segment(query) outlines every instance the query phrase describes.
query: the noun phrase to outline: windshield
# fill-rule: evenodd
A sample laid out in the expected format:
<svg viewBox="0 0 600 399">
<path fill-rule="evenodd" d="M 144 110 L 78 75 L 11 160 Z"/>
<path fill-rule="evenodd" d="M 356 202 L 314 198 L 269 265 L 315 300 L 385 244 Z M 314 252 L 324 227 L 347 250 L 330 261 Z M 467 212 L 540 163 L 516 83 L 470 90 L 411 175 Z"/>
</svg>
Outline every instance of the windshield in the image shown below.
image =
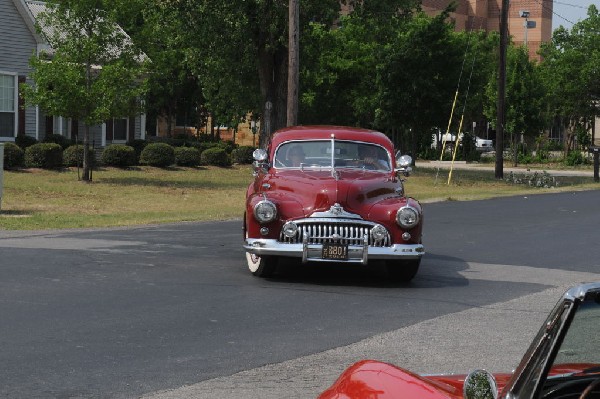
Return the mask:
<svg viewBox="0 0 600 399">
<path fill-rule="evenodd" d="M 587 368 L 591 364 L 596 364 L 600 367 L 600 336 L 596 333 L 596 329 L 600 324 L 600 306 L 595 299 L 593 302 L 588 300 L 581 303 L 557 354 L 552 367 L 554 369 L 568 365 L 587 365 L 583 368 Z M 594 371 L 600 373 L 600 369 Z"/>
<path fill-rule="evenodd" d="M 294 141 L 281 144 L 276 151 L 273 164 L 277 169 L 308 168 L 331 168 L 332 159 L 336 168 L 351 168 L 384 171 L 391 171 L 391 160 L 388 152 L 381 146 L 369 143 L 350 141 L 335 141 L 333 145 L 331 140 L 321 140 L 319 141 Z"/>
</svg>

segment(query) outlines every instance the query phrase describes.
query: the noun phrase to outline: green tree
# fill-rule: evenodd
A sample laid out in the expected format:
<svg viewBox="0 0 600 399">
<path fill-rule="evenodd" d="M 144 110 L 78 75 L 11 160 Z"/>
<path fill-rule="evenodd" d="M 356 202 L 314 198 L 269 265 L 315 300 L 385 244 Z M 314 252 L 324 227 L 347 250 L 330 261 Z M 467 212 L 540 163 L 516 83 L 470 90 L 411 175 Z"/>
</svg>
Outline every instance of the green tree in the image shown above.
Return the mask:
<svg viewBox="0 0 600 399">
<path fill-rule="evenodd" d="M 378 72 L 378 66 L 382 61 L 385 46 L 389 44 L 400 27 L 407 23 L 419 2 L 411 1 L 369 1 L 355 4 L 354 11 L 341 19 L 335 26 L 315 22 L 311 24 L 303 37 L 301 62 L 301 106 L 299 120 L 303 123 L 324 123 L 375 127 L 375 118 L 378 97 L 376 88 Z"/>
<path fill-rule="evenodd" d="M 510 45 L 507 52 L 507 72 L 505 114 L 505 127 L 504 131 L 510 134 L 513 157 L 513 163 L 516 167 L 518 159 L 518 141 L 521 136 L 536 137 L 544 126 L 543 102 L 544 90 L 539 75 L 538 66 L 529 59 L 528 50 L 524 47 L 517 47 Z M 486 88 L 487 100 L 486 114 L 495 127 L 497 121 L 496 116 L 497 86 L 497 70 L 495 70 Z"/>
<path fill-rule="evenodd" d="M 541 53 L 543 60 L 540 66 L 543 83 L 547 91 L 545 99 L 550 116 L 558 118 L 562 120 L 567 129 L 567 135 L 565 141 L 565 153 L 574 148 L 575 137 L 580 130 L 588 130 L 595 116 L 600 115 L 598 104 L 600 97 L 600 41 L 597 36 L 600 31 L 600 15 L 596 6 L 592 5 L 588 8 L 587 18 L 578 22 L 569 30 L 561 27 L 554 31 L 551 42 L 542 46 Z"/>
<path fill-rule="evenodd" d="M 388 128 L 396 127 L 410 133 L 410 152 L 416 157 L 420 141 L 430 142 L 431 127 L 445 126 L 455 94 L 456 83 L 459 77 L 464 52 L 456 43 L 452 25 L 446 22 L 449 9 L 432 19 L 422 14 L 413 19 L 404 29 L 398 30 L 395 39 L 386 46 L 382 64 L 379 71 L 378 90 L 380 98 L 380 105 L 377 116 L 379 125 Z"/>
<path fill-rule="evenodd" d="M 90 127 L 114 117 L 130 116 L 137 112 L 140 103 L 135 100 L 142 96 L 145 90 L 144 57 L 131 42 L 125 33 L 116 23 L 114 0 L 51 0 L 46 3 L 46 10 L 38 16 L 38 28 L 50 45 L 51 51 L 41 53 L 31 59 L 33 85 L 24 85 L 22 89 L 28 103 L 38 105 L 48 114 L 71 118 L 82 121 L 85 125 L 83 143 L 87 149 L 90 141 Z M 83 181 L 90 181 L 90 160 L 87 151 L 84 150 Z"/>
</svg>

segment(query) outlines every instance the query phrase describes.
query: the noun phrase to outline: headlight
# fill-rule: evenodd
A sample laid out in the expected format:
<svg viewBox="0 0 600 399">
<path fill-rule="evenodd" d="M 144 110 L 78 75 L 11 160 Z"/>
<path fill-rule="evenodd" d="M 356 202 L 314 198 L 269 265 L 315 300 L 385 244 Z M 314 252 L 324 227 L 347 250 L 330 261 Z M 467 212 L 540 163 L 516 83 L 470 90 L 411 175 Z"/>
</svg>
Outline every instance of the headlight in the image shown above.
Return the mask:
<svg viewBox="0 0 600 399">
<path fill-rule="evenodd" d="M 261 223 L 267 223 L 273 221 L 277 216 L 277 209 L 274 203 L 270 201 L 265 199 L 257 203 L 254 208 L 254 215 L 257 221 Z"/>
<path fill-rule="evenodd" d="M 415 226 L 419 223 L 419 214 L 417 210 L 409 206 L 407 206 L 399 209 L 396 216 L 396 220 L 399 225 L 404 228 L 407 229 L 411 228 Z"/>
</svg>

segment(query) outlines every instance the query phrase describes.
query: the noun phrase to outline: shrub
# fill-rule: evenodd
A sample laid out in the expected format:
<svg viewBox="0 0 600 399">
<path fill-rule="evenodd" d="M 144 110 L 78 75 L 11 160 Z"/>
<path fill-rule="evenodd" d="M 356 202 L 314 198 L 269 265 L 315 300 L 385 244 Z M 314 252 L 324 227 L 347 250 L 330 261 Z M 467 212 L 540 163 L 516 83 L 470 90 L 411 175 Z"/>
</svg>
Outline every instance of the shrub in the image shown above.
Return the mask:
<svg viewBox="0 0 600 399">
<path fill-rule="evenodd" d="M 72 145 L 66 148 L 63 153 L 63 165 L 69 167 L 82 166 L 83 164 L 84 153 L 83 150 L 83 145 L 79 144 L 77 145 Z M 95 165 L 95 154 L 94 150 L 90 147 L 88 147 L 88 158 L 90 162 L 90 166 Z"/>
<path fill-rule="evenodd" d="M 585 164 L 587 163 L 587 161 L 583 155 L 581 151 L 573 151 L 569 153 L 565 159 L 565 164 L 568 166 L 573 166 Z"/>
<path fill-rule="evenodd" d="M 57 134 L 47 134 L 42 141 L 44 143 L 55 143 L 60 145 L 63 149 L 63 150 L 74 144 L 72 140 L 64 136 Z"/>
<path fill-rule="evenodd" d="M 128 145 L 122 144 L 111 144 L 106 147 L 103 151 L 101 156 L 101 160 L 103 164 L 108 166 L 125 167 L 132 166 L 137 163 L 137 155 L 134 147 Z"/>
<path fill-rule="evenodd" d="M 19 134 L 15 139 L 15 144 L 19 146 L 20 148 L 24 150 L 28 147 L 32 145 L 37 144 L 38 142 L 35 138 L 25 135 L 24 135 Z"/>
<path fill-rule="evenodd" d="M 174 149 L 175 153 L 175 163 L 180 166 L 195 166 L 199 165 L 200 161 L 200 153 L 198 149 L 191 147 L 178 147 Z"/>
<path fill-rule="evenodd" d="M 148 143 L 148 141 L 140 139 L 135 139 L 127 142 L 126 144 L 134 148 L 136 155 L 136 163 L 140 156 L 142 151 Z"/>
<path fill-rule="evenodd" d="M 163 167 L 171 165 L 175 163 L 175 153 L 173 147 L 165 143 L 153 143 L 149 144 L 142 150 L 140 158 L 140 164 L 152 166 Z"/>
<path fill-rule="evenodd" d="M 4 169 L 8 169 L 10 168 L 23 166 L 24 160 L 24 151 L 17 145 L 10 142 L 4 143 Z"/>
<path fill-rule="evenodd" d="M 230 158 L 226 151 L 222 148 L 217 147 L 213 147 L 208 149 L 201 153 L 201 163 L 204 164 L 218 166 L 230 166 L 231 162 Z"/>
<path fill-rule="evenodd" d="M 24 159 L 26 167 L 35 168 L 44 168 L 49 169 L 62 167 L 63 162 L 62 158 L 63 152 L 61 146 L 55 143 L 38 143 L 26 148 Z"/>
<path fill-rule="evenodd" d="M 256 148 L 251 146 L 242 146 L 235 149 L 231 152 L 231 159 L 233 163 L 244 164 L 250 164 L 253 162 L 253 158 L 252 154 Z"/>
</svg>

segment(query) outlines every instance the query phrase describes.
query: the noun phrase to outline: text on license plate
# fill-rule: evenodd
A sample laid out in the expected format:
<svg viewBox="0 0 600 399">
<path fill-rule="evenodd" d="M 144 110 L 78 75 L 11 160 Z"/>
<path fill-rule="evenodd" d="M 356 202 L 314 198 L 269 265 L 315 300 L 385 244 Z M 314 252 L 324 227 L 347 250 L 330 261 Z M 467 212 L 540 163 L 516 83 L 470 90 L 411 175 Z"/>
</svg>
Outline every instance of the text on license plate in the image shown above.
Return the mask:
<svg viewBox="0 0 600 399">
<path fill-rule="evenodd" d="M 348 260 L 348 249 L 347 245 L 340 244 L 324 243 L 322 250 L 322 259 Z"/>
</svg>

